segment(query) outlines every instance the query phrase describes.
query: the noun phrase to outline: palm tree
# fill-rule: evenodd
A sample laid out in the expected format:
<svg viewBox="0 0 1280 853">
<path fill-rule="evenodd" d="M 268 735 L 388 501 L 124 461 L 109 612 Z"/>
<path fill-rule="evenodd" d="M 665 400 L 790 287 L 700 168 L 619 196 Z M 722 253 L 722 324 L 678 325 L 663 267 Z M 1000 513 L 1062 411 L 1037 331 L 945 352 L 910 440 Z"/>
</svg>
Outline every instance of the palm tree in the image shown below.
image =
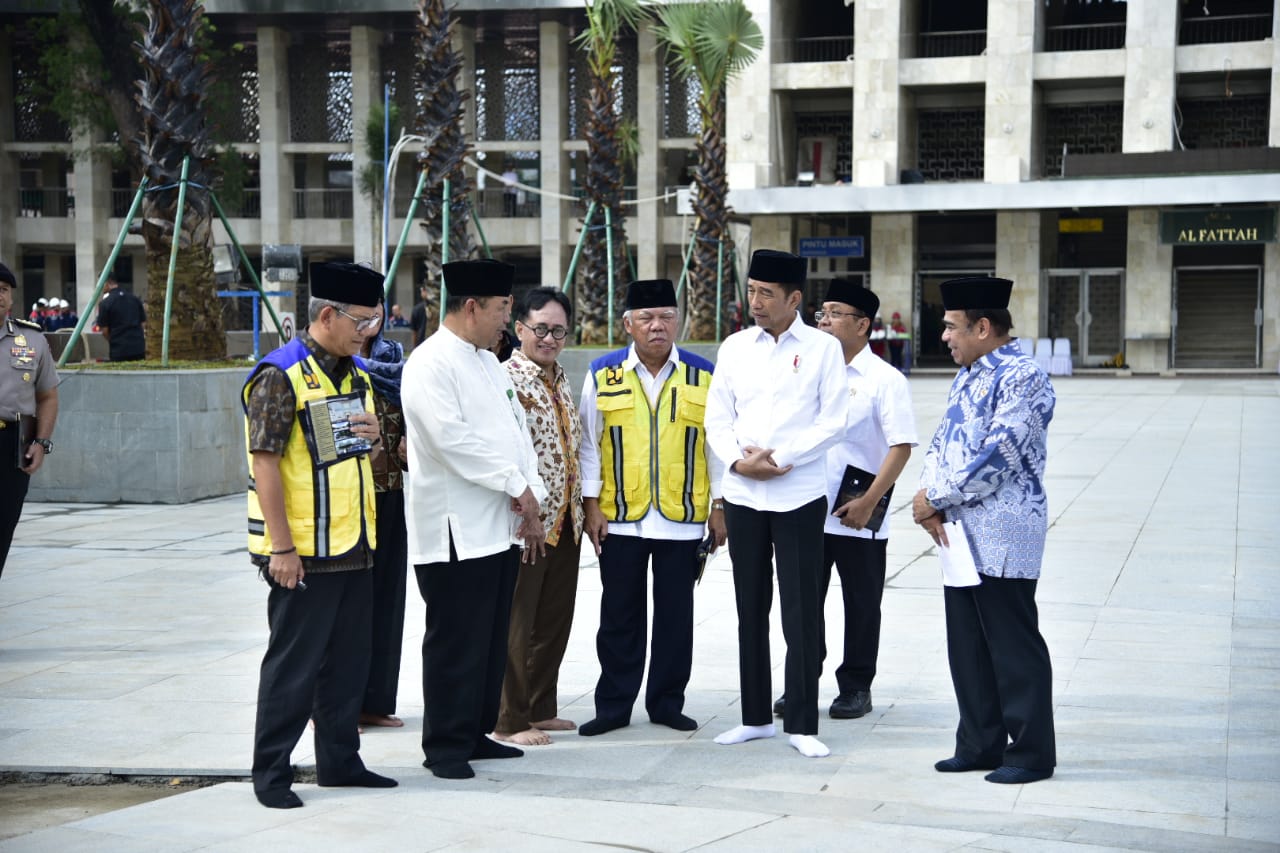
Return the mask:
<svg viewBox="0 0 1280 853">
<path fill-rule="evenodd" d="M 464 260 L 474 255 L 475 243 L 468 226 L 471 207 L 471 181 L 465 172 L 463 161 L 468 149 L 463 129 L 463 105 L 466 95 L 458 89 L 457 78 L 463 59 L 451 46 L 452 20 L 442 0 L 420 0 L 418 11 L 417 63 L 415 70 L 415 96 L 418 106 L 414 127 L 416 134 L 424 138 L 423 148 L 418 157 L 419 167 L 427 172 L 427 177 L 419 207 L 430 242 L 426 265 L 428 329 L 434 328 L 438 320 L 439 286 L 443 244 L 444 180 L 450 180 L 448 252 L 450 260 Z"/>
<path fill-rule="evenodd" d="M 608 316 L 608 295 L 610 286 L 615 287 L 615 305 L 620 305 L 629 266 L 625 225 L 622 209 L 623 189 L 624 138 L 620 133 L 622 119 L 616 81 L 615 62 L 618 40 L 625 31 L 634 30 L 645 16 L 640 0 L 586 0 L 587 27 L 574 40 L 584 52 L 590 81 L 585 132 L 588 149 L 586 183 L 587 201 L 595 203 L 594 219 L 583 227 L 591 227 L 584 238 L 578 278 L 578 311 L 584 344 L 606 343 L 609 336 L 609 324 L 617 320 Z M 612 226 L 614 281 L 610 283 L 608 275 L 609 257 L 606 229 L 606 209 Z"/>
<path fill-rule="evenodd" d="M 216 156 L 205 115 L 210 64 L 198 45 L 204 12 L 201 0 L 148 0 L 148 23 L 137 49 L 143 72 L 136 98 L 143 123 L 138 144 L 143 171 L 156 191 L 147 193 L 142 208 L 142 232 L 146 246 L 148 293 L 145 307 L 155 329 L 163 322 L 171 244 L 179 241 L 170 326 L 170 357 L 178 359 L 219 359 L 227 356 L 221 306 L 216 293 L 212 259 L 213 240 L 211 206 L 208 192 L 197 188 L 188 189 L 180 234 L 175 234 L 180 180 L 184 159 L 190 158 L 188 181 L 211 188 L 218 176 L 214 167 Z M 161 355 L 162 335 L 150 334 L 147 341 L 147 358 L 157 359 Z"/>
<path fill-rule="evenodd" d="M 706 341 L 715 337 L 717 322 L 723 322 L 724 306 L 715 303 L 720 248 L 723 244 L 726 271 L 732 248 L 728 231 L 728 219 L 725 133 L 726 84 L 752 63 L 763 44 L 763 35 L 742 0 L 712 0 L 708 2 L 680 3 L 656 7 L 655 34 L 660 45 L 664 45 L 679 77 L 696 79 L 700 85 L 699 106 L 701 129 L 697 145 L 698 163 L 694 176 L 695 241 L 688 282 L 689 337 Z"/>
</svg>

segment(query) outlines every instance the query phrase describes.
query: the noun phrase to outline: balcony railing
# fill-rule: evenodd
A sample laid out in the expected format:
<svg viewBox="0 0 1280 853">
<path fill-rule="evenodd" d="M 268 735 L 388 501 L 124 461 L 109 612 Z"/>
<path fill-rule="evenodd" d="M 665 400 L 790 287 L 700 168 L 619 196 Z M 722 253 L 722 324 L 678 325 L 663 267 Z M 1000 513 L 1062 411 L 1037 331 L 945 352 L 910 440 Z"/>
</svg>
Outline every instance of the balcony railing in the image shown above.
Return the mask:
<svg viewBox="0 0 1280 853">
<path fill-rule="evenodd" d="M 236 203 L 219 195 L 219 202 L 228 218 L 242 218 L 255 219 L 261 217 L 261 190 L 257 188 L 243 188 L 241 192 L 241 197 Z"/>
<path fill-rule="evenodd" d="M 802 62 L 842 62 L 853 56 L 855 38 L 851 34 L 846 36 L 835 36 L 786 39 L 775 41 L 775 61 L 783 63 Z"/>
<path fill-rule="evenodd" d="M 1046 27 L 1044 49 L 1048 52 L 1119 49 L 1124 47 L 1126 31 L 1126 24 L 1122 23 L 1113 23 L 1051 26 Z"/>
<path fill-rule="evenodd" d="M 986 47 L 986 39 L 987 35 L 985 30 L 970 30 L 966 31 L 939 31 L 920 33 L 918 37 L 918 56 L 922 58 L 933 58 L 959 56 L 974 56 L 982 54 Z"/>
<path fill-rule="evenodd" d="M 19 189 L 19 216 L 24 217 L 67 217 L 74 216 L 74 195 L 66 187 L 57 187 L 51 188 L 38 187 Z"/>
<path fill-rule="evenodd" d="M 538 218 L 541 214 L 541 198 L 539 194 L 520 190 L 510 193 L 503 187 L 486 187 L 473 193 L 473 202 L 477 216 L 488 218 Z"/>
<path fill-rule="evenodd" d="M 1265 40 L 1271 36 L 1272 28 L 1272 14 L 1208 16 L 1196 16 L 1192 12 L 1180 22 L 1179 44 L 1184 45 L 1257 41 Z"/>
<path fill-rule="evenodd" d="M 294 219 L 351 219 L 353 212 L 352 195 L 350 189 L 294 189 Z"/>
</svg>

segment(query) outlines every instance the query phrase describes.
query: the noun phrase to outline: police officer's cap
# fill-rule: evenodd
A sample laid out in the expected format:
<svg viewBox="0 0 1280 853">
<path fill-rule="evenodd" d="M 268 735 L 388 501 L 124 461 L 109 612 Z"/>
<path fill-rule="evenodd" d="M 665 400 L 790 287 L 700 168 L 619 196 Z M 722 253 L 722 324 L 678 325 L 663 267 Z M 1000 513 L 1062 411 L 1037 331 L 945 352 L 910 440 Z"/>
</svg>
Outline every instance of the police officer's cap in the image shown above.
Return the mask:
<svg viewBox="0 0 1280 853">
<path fill-rule="evenodd" d="M 674 307 L 678 304 L 673 283 L 668 279 L 658 279 L 656 280 L 639 280 L 629 283 L 627 291 L 625 306 L 626 310 L 633 310 L 668 307 Z"/>
<path fill-rule="evenodd" d="M 10 287 L 16 289 L 17 285 L 17 281 L 12 271 L 4 264 L 0 262 L 0 284 L 6 284 Z"/>
<path fill-rule="evenodd" d="M 481 298 L 486 297 L 510 297 L 512 290 L 515 266 L 492 259 L 475 259 L 448 263 L 443 265 L 442 272 L 443 280 L 449 296 Z"/>
<path fill-rule="evenodd" d="M 940 287 L 944 310 L 997 309 L 1008 309 L 1013 282 L 1007 279 L 984 276 L 975 276 L 953 279 L 943 282 Z"/>
<path fill-rule="evenodd" d="M 311 264 L 310 269 L 311 296 L 318 298 L 353 305 L 376 307 L 383 296 L 384 276 L 369 267 L 347 262 L 332 261 Z"/>
<path fill-rule="evenodd" d="M 753 253 L 747 277 L 759 282 L 784 284 L 799 286 L 803 285 L 806 277 L 807 263 L 803 258 L 787 252 L 765 249 L 760 249 Z"/>
<path fill-rule="evenodd" d="M 847 279 L 835 279 L 830 282 L 825 301 L 844 303 L 857 309 L 863 314 L 869 317 L 874 318 L 879 310 L 880 304 L 880 299 L 873 291 Z"/>
</svg>

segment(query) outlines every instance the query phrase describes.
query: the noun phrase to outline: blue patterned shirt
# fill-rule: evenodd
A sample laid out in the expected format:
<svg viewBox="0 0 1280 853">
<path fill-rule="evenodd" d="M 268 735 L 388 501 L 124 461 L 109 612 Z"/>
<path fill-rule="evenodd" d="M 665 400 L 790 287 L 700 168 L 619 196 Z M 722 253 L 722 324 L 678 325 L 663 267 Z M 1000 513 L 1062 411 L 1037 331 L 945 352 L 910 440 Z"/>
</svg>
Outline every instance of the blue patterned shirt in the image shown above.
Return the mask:
<svg viewBox="0 0 1280 853">
<path fill-rule="evenodd" d="M 1047 374 L 1012 344 L 1007 344 L 976 360 L 969 369 L 961 369 L 951 386 L 946 413 L 926 453 L 920 482 L 930 503 L 949 519 L 963 522 L 979 572 L 987 576 L 1030 579 L 1038 578 L 1046 539 L 1048 511 L 1043 479 L 1046 460 L 1047 429 L 1055 406 L 1055 394 Z"/>
</svg>

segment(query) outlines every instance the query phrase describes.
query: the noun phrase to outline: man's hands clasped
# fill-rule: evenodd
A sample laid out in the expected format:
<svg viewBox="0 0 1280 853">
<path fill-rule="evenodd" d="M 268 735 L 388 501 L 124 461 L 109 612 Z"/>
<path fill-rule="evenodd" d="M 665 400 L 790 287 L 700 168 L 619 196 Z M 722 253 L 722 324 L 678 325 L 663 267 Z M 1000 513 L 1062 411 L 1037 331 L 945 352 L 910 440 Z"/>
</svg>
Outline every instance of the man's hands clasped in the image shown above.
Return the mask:
<svg viewBox="0 0 1280 853">
<path fill-rule="evenodd" d="M 515 535 L 525 542 L 520 562 L 531 563 L 546 554 L 546 532 L 539 515 L 539 503 L 528 486 L 520 496 L 512 499 L 512 511 L 522 517 Z"/>
</svg>

